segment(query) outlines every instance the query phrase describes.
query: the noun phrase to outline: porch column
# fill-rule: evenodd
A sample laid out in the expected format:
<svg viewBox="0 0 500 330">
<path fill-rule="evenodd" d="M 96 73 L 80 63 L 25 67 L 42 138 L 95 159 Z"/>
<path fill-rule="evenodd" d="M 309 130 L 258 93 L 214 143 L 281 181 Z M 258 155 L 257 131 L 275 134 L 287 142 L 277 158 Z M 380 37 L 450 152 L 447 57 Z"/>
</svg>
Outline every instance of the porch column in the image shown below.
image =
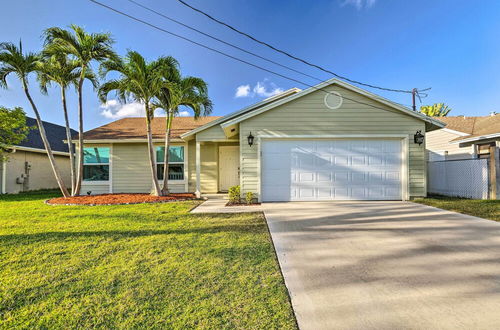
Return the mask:
<svg viewBox="0 0 500 330">
<path fill-rule="evenodd" d="M 196 189 L 195 193 L 197 198 L 200 198 L 201 196 L 201 186 L 200 182 L 201 162 L 201 154 L 200 143 L 198 140 L 196 143 Z"/>
</svg>

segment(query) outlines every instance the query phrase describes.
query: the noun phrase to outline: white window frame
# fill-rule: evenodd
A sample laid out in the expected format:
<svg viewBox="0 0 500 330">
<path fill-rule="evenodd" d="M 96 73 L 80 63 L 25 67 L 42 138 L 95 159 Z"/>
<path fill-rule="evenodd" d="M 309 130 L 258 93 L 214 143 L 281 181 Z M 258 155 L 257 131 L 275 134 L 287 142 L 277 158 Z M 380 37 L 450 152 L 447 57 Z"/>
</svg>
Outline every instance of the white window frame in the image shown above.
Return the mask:
<svg viewBox="0 0 500 330">
<path fill-rule="evenodd" d="M 179 164 L 183 165 L 183 179 L 175 180 L 170 180 L 169 178 L 168 182 L 177 183 L 184 183 L 186 180 L 186 163 L 187 165 L 186 158 L 186 149 L 185 145 L 172 145 L 168 147 L 182 147 L 183 149 L 183 159 L 185 159 L 181 162 L 171 162 L 169 157 L 169 166 L 172 165 L 179 165 Z M 164 165 L 164 164 L 163 160 L 159 162 L 157 159 L 156 163 L 158 168 L 158 165 Z M 156 148 L 155 152 L 157 152 L 159 147 L 160 148 L 164 148 L 164 146 L 156 146 Z"/>
<path fill-rule="evenodd" d="M 86 148 L 107 148 L 109 149 L 109 153 L 108 162 L 106 163 L 85 163 L 85 161 L 84 160 L 83 166 L 90 165 L 90 166 L 95 165 L 93 166 L 102 165 L 107 165 L 108 167 L 108 180 L 89 181 L 82 178 L 82 184 L 89 185 L 96 185 L 111 184 L 112 180 L 112 158 L 112 146 L 84 146 L 84 150 Z"/>
</svg>

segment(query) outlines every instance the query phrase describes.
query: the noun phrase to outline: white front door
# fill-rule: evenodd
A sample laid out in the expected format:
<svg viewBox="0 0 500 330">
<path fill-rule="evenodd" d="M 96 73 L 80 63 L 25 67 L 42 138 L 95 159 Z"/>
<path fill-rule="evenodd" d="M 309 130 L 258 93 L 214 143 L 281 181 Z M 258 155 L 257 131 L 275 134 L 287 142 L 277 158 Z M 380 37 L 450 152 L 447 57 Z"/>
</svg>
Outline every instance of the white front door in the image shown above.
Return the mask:
<svg viewBox="0 0 500 330">
<path fill-rule="evenodd" d="M 390 139 L 375 139 L 371 140 L 353 139 L 340 139 L 336 140 L 269 140 L 262 143 L 261 183 L 262 201 L 303 201 L 326 200 L 402 200 L 402 140 Z"/>
<path fill-rule="evenodd" d="M 239 185 L 239 146 L 219 146 L 219 191 L 228 191 L 229 188 L 233 186 Z"/>
</svg>

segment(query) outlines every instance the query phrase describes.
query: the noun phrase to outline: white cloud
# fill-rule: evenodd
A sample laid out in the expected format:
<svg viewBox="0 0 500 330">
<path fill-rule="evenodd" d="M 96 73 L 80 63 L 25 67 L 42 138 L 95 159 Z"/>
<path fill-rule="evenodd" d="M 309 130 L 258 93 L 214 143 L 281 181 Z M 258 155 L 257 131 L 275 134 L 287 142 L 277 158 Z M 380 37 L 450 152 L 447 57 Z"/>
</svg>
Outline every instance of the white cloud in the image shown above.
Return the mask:
<svg viewBox="0 0 500 330">
<path fill-rule="evenodd" d="M 107 101 L 103 104 L 99 106 L 101 110 L 100 114 L 106 118 L 113 119 L 119 119 L 127 117 L 144 117 L 145 115 L 144 105 L 138 102 L 134 102 L 123 104 L 116 99 L 112 99 Z M 159 116 L 164 112 L 160 109 L 155 110 L 155 116 Z"/>
<path fill-rule="evenodd" d="M 190 114 L 189 111 L 183 110 L 185 111 L 179 111 L 178 116 L 182 117 L 186 117 L 191 115 Z"/>
<path fill-rule="evenodd" d="M 369 8 L 373 6 L 376 2 L 376 0 L 344 0 L 341 6 L 351 5 L 355 7 L 356 7 L 357 10 L 360 10 L 364 8 Z"/>
<path fill-rule="evenodd" d="M 268 83 L 268 79 L 264 79 L 261 83 L 260 81 L 255 84 L 253 88 L 248 84 L 237 87 L 235 97 L 239 98 L 240 97 L 252 97 L 252 98 L 256 96 L 261 97 L 270 97 L 283 92 L 284 90 L 273 83 Z"/>
<path fill-rule="evenodd" d="M 245 97 L 249 96 L 250 92 L 250 85 L 242 85 L 237 87 L 235 95 L 236 98 Z"/>
</svg>

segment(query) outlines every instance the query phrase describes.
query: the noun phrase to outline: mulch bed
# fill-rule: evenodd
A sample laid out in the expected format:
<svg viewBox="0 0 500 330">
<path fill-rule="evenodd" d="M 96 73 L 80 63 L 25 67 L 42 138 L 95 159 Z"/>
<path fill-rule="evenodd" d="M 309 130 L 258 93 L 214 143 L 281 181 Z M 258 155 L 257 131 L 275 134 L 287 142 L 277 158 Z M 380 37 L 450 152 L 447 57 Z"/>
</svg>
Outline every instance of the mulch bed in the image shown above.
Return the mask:
<svg viewBox="0 0 500 330">
<path fill-rule="evenodd" d="M 194 194 L 186 193 L 173 193 L 166 196 L 153 196 L 149 194 L 106 194 L 85 196 L 67 197 L 69 198 L 60 197 L 47 200 L 46 203 L 50 205 L 122 205 L 129 204 L 152 203 L 159 203 L 180 201 L 193 200 L 197 198 Z"/>
<path fill-rule="evenodd" d="M 260 203 L 254 203 L 250 204 L 244 203 L 233 203 L 229 202 L 224 206 L 259 206 L 262 204 Z"/>
</svg>

